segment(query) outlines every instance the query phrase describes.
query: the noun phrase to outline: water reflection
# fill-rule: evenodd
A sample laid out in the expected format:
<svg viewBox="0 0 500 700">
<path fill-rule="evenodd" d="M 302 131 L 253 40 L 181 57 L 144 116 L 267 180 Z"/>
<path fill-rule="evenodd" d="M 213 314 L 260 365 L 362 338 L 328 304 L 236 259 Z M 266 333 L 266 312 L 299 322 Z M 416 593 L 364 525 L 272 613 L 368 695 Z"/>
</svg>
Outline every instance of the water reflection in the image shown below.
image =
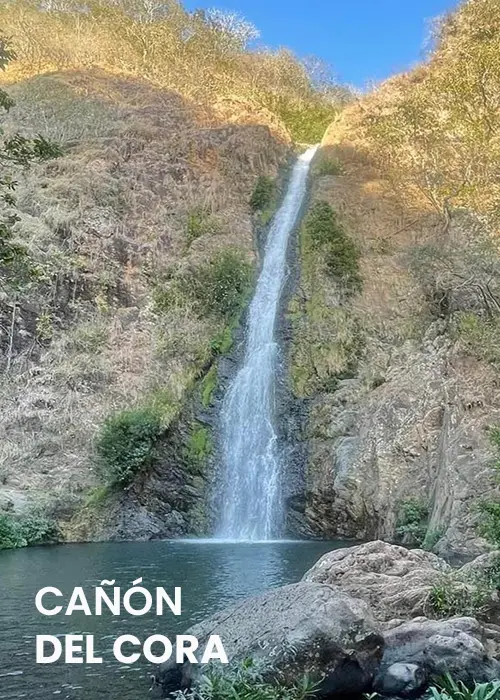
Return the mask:
<svg viewBox="0 0 500 700">
<path fill-rule="evenodd" d="M 0 699 L 7 700 L 27 697 L 31 700 L 45 700 L 53 696 L 75 700 L 135 700 L 146 695 L 151 666 L 142 661 L 129 667 L 118 664 L 112 654 L 113 641 L 122 634 L 134 634 L 142 640 L 155 633 L 175 636 L 192 624 L 235 601 L 272 587 L 297 581 L 322 553 L 340 545 L 335 543 L 307 542 L 233 543 L 189 541 L 188 542 L 112 543 L 71 545 L 0 552 Z M 105 579 L 114 579 L 125 591 L 136 578 L 142 577 L 149 590 L 161 585 L 173 593 L 174 586 L 182 586 L 182 617 L 167 614 L 159 619 L 153 612 L 141 617 L 122 616 L 114 617 L 108 610 L 100 617 L 87 617 L 82 613 L 44 617 L 37 612 L 34 603 L 36 592 L 45 585 L 57 586 L 65 595 L 67 601 L 74 586 L 83 586 L 89 599 L 93 601 L 93 588 Z M 94 666 L 57 664 L 36 666 L 35 661 L 35 634 L 94 634 L 97 655 L 103 655 L 103 665 Z"/>
</svg>

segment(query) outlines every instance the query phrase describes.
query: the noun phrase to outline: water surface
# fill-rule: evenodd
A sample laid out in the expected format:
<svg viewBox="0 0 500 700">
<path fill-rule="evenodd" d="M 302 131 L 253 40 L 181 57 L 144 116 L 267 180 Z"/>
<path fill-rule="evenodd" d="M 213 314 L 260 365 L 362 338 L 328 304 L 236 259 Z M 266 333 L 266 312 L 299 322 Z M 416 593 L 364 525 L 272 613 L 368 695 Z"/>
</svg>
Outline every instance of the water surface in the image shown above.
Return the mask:
<svg viewBox="0 0 500 700">
<path fill-rule="evenodd" d="M 54 698 L 77 700 L 144 700 L 148 697 L 149 677 L 155 668 L 144 661 L 128 666 L 118 664 L 112 654 L 113 641 L 122 634 L 133 634 L 142 640 L 153 634 L 172 636 L 183 632 L 192 624 L 237 600 L 273 587 L 298 581 L 306 571 L 323 553 L 342 545 L 328 542 L 269 542 L 263 543 L 169 542 L 78 544 L 0 552 L 0 699 L 48 700 Z M 47 617 L 40 615 L 33 604 L 36 593 L 43 586 L 56 586 L 64 593 L 66 602 L 75 586 L 83 586 L 91 601 L 94 588 L 104 579 L 115 579 L 124 591 L 131 586 L 131 582 L 141 576 L 149 590 L 162 586 L 173 595 L 175 586 L 182 586 L 182 617 L 176 617 L 169 613 L 160 618 L 153 614 L 140 617 L 104 615 L 100 617 L 87 617 L 80 613 Z M 35 634 L 72 634 L 94 634 L 96 652 L 104 657 L 101 665 L 67 665 L 61 662 L 50 665 L 35 665 Z"/>
</svg>

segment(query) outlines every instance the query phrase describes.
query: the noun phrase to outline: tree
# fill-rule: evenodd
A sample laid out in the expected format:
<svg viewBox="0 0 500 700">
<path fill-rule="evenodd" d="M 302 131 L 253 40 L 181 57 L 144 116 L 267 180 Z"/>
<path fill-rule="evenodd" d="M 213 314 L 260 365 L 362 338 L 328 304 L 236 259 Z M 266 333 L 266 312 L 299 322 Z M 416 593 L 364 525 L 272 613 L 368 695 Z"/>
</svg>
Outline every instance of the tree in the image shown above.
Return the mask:
<svg viewBox="0 0 500 700">
<path fill-rule="evenodd" d="M 2 280 L 10 286 L 16 286 L 30 276 L 30 267 L 28 259 L 28 253 L 24 245 L 16 240 L 13 229 L 18 218 L 15 212 L 15 194 L 16 182 L 11 172 L 20 167 L 27 167 L 33 162 L 38 162 L 61 155 L 60 148 L 40 135 L 32 139 L 27 138 L 18 133 L 8 137 L 4 136 L 4 131 L 0 125 L 0 271 Z M 5 70 L 8 63 L 15 58 L 15 53 L 10 47 L 6 38 L 0 35 L 0 69 Z M 0 109 L 6 113 L 14 106 L 14 102 L 5 91 L 0 90 Z"/>
</svg>

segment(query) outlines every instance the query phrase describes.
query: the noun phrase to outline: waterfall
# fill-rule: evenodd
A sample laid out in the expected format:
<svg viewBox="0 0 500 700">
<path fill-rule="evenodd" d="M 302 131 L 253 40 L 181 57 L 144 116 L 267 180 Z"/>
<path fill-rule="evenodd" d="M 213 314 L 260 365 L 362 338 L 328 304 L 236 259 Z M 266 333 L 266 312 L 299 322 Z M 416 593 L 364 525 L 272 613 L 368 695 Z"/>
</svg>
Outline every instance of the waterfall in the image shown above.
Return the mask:
<svg viewBox="0 0 500 700">
<path fill-rule="evenodd" d="M 273 539 L 280 536 L 283 520 L 281 489 L 282 467 L 276 431 L 274 425 L 274 395 L 276 368 L 279 349 L 274 336 L 276 318 L 287 268 L 286 261 L 289 237 L 295 225 L 304 199 L 310 163 L 316 151 L 315 147 L 309 149 L 297 159 L 283 204 L 275 215 L 269 232 L 261 271 L 249 310 L 246 348 L 243 363 L 225 395 L 221 415 L 221 432 L 223 464 L 221 504 L 217 534 L 220 538 L 252 541 Z"/>
</svg>

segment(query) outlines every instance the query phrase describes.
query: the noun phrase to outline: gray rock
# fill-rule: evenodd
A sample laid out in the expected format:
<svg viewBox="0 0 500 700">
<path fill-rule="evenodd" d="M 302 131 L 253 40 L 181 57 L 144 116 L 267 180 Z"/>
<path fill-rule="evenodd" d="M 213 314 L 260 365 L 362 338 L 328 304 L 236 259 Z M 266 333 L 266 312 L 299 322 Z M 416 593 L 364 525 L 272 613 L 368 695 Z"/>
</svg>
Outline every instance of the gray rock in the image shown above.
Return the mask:
<svg viewBox="0 0 500 700">
<path fill-rule="evenodd" d="M 383 639 L 366 603 L 351 597 L 336 587 L 314 583 L 299 583 L 268 591 L 257 597 L 248 599 L 191 628 L 188 633 L 198 637 L 201 647 L 211 634 L 219 634 L 231 664 L 236 664 L 250 657 L 261 667 L 264 678 L 271 681 L 279 675 L 281 682 L 292 683 L 307 672 L 311 678 L 322 679 L 317 694 L 324 696 L 342 692 L 361 693 L 370 688 L 381 661 L 383 652 Z M 172 659 L 159 669 L 157 680 L 164 694 L 191 686 L 201 672 L 201 664 L 193 665 L 186 661 L 180 669 Z"/>
<path fill-rule="evenodd" d="M 393 664 L 386 669 L 384 673 L 380 674 L 375 681 L 374 687 L 376 691 L 384 695 L 404 697 L 404 698 L 418 695 L 424 688 L 428 680 L 428 675 L 425 668 L 416 664 L 398 662 Z"/>
<path fill-rule="evenodd" d="M 385 621 L 396 618 L 406 619 L 424 614 L 429 592 L 433 584 L 441 578 L 444 573 L 451 571 L 449 565 L 443 560 L 431 553 L 420 550 L 412 550 L 380 541 L 376 541 L 344 549 L 335 550 L 324 555 L 304 576 L 305 581 L 336 585 L 340 586 L 346 593 L 365 600 L 369 603 L 377 620 Z"/>
<path fill-rule="evenodd" d="M 385 649 L 379 678 L 384 678 L 390 668 L 395 664 L 411 664 L 423 668 L 429 676 L 441 676 L 448 672 L 457 680 L 461 680 L 465 683 L 484 682 L 500 678 L 500 661 L 487 653 L 488 629 L 472 618 L 456 618 L 446 621 L 436 621 L 419 618 L 403 624 L 384 632 Z"/>
</svg>

